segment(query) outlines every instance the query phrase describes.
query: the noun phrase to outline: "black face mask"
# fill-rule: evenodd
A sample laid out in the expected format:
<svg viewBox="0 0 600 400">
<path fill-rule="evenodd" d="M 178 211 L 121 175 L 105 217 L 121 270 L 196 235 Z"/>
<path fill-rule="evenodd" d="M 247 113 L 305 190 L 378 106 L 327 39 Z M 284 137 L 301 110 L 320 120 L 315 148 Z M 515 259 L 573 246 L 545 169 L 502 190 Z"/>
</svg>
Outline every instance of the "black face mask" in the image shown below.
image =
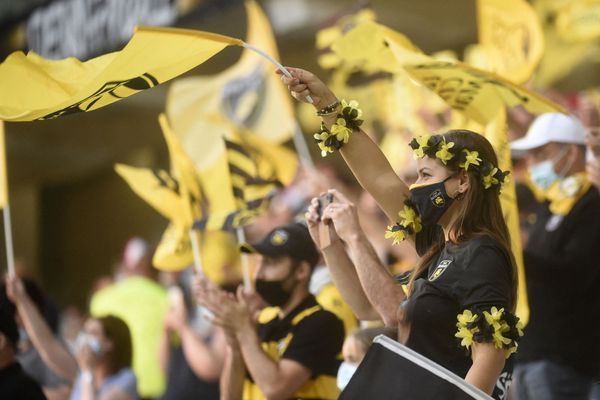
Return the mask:
<svg viewBox="0 0 600 400">
<path fill-rule="evenodd" d="M 451 175 L 442 181 L 430 184 L 422 185 L 412 185 L 410 189 L 411 196 L 410 200 L 417 209 L 423 226 L 434 226 L 451 205 L 454 199 L 447 194 L 444 183 L 454 175 Z"/>
<path fill-rule="evenodd" d="M 256 279 L 255 284 L 256 291 L 263 299 L 266 302 L 270 305 L 276 307 L 280 307 L 287 303 L 293 291 L 288 291 L 282 286 L 295 271 L 293 268 L 289 275 L 285 279 L 274 281 L 269 281 L 261 279 Z"/>
</svg>

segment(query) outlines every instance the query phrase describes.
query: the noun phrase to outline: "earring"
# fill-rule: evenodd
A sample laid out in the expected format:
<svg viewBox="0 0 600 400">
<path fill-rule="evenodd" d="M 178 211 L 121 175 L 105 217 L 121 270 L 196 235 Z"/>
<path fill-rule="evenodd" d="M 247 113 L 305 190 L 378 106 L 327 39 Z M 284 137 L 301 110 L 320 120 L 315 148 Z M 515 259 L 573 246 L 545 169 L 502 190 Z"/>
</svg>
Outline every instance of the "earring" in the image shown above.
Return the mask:
<svg viewBox="0 0 600 400">
<path fill-rule="evenodd" d="M 463 193 L 459 191 L 458 191 L 456 195 L 455 196 L 455 200 L 460 201 L 464 197 L 464 193 Z"/>
</svg>

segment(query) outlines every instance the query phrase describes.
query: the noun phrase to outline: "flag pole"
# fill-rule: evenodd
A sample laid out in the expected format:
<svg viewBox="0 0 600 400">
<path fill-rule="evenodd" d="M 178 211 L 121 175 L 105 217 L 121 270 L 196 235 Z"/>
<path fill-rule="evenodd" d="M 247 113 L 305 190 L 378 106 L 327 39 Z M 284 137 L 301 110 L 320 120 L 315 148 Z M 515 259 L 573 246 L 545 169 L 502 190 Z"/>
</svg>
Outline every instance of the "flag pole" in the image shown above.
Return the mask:
<svg viewBox="0 0 600 400">
<path fill-rule="evenodd" d="M 248 254 L 241 252 L 241 258 L 243 277 L 244 287 L 246 291 L 250 291 L 251 287 L 249 267 L 248 260 Z M 238 244 L 242 245 L 246 241 L 244 232 L 243 227 L 236 228 L 236 233 Z"/>
<path fill-rule="evenodd" d="M 303 133 L 298 122 L 296 120 L 293 137 L 294 146 L 296 150 L 300 157 L 302 164 L 309 169 L 314 169 L 315 166 L 313 161 L 307 144 Z"/>
<path fill-rule="evenodd" d="M 8 203 L 3 208 L 4 229 L 5 233 L 5 240 L 7 256 L 8 274 L 11 277 L 16 275 L 15 266 L 13 247 L 12 228 L 10 213 L 10 207 Z"/>
<path fill-rule="evenodd" d="M 194 261 L 194 265 L 196 272 L 201 275 L 204 275 L 203 267 L 202 262 L 200 251 L 200 239 L 199 232 L 191 227 L 189 233 L 190 239 L 193 255 Z"/>
<path fill-rule="evenodd" d="M 257 53 L 265 58 L 275 65 L 276 65 L 279 70 L 289 78 L 293 78 L 292 77 L 291 73 L 280 63 L 271 56 L 260 49 L 256 47 L 245 42 L 244 41 L 242 46 L 251 50 Z M 305 99 L 311 104 L 313 104 L 313 100 L 311 96 L 306 96 Z"/>
<path fill-rule="evenodd" d="M 0 120 L 0 205 L 3 209 L 3 214 L 7 260 L 8 272 L 9 276 L 15 276 L 16 273 L 15 268 L 14 253 L 12 233 L 12 228 L 10 210 L 8 192 L 8 176 L 7 172 L 5 135 L 4 122 Z"/>
</svg>

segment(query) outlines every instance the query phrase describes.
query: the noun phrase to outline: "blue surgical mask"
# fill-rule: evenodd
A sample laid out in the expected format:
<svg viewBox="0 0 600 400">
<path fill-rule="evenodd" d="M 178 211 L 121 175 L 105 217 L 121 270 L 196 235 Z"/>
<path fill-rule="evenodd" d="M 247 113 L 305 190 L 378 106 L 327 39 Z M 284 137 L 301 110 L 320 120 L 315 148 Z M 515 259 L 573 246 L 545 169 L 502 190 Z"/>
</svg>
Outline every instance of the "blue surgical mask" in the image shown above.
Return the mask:
<svg viewBox="0 0 600 400">
<path fill-rule="evenodd" d="M 348 363 L 348 362 L 343 361 L 340 366 L 337 375 L 337 385 L 340 390 L 344 390 L 347 385 L 356 371 L 358 367 L 358 365 Z"/>
<path fill-rule="evenodd" d="M 560 175 L 556 173 L 554 166 L 555 162 L 559 160 L 567 154 L 568 148 L 564 147 L 558 155 L 552 159 L 543 161 L 529 167 L 529 172 L 531 180 L 536 186 L 545 191 L 551 187 L 553 183 L 562 178 L 563 173 L 571 166 L 567 166 L 563 172 Z"/>
<path fill-rule="evenodd" d="M 558 175 L 554 169 L 554 162 L 550 160 L 547 160 L 536 164 L 530 167 L 529 170 L 530 177 L 533 183 L 538 187 L 543 190 L 547 190 L 553 183 L 559 179 Z"/>
</svg>

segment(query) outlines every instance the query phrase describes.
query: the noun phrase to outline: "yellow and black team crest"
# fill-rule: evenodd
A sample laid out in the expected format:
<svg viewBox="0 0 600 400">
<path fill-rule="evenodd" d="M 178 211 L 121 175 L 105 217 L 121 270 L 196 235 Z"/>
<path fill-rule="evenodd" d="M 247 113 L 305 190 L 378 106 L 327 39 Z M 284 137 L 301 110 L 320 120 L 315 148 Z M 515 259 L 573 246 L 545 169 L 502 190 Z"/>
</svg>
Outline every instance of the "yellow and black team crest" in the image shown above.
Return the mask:
<svg viewBox="0 0 600 400">
<path fill-rule="evenodd" d="M 452 262 L 452 260 L 442 260 L 429 277 L 429 281 L 434 281 L 440 277 L 445 271 Z"/>
<path fill-rule="evenodd" d="M 430 196 L 430 199 L 435 206 L 438 207 L 443 207 L 445 204 L 444 196 L 442 194 L 441 190 L 437 190 L 433 191 Z"/>
<path fill-rule="evenodd" d="M 282 230 L 276 230 L 271 236 L 270 241 L 272 245 L 276 246 L 280 246 L 284 245 L 287 241 L 288 239 L 288 235 L 286 231 Z"/>
</svg>

